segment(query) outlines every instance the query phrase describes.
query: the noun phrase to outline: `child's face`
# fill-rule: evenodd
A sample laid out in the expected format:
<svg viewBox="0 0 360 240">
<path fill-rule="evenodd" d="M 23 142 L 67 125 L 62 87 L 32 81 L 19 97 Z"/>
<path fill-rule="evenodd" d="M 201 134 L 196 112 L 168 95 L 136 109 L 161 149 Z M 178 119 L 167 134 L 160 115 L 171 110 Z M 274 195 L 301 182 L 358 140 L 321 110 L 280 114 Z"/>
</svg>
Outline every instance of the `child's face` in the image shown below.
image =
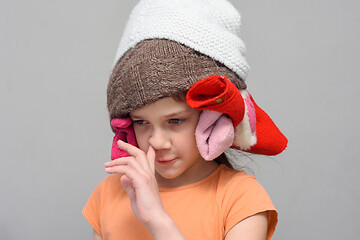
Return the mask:
<svg viewBox="0 0 360 240">
<path fill-rule="evenodd" d="M 195 135 L 195 131 L 198 121 L 200 113 L 199 111 L 188 106 L 185 101 L 178 101 L 168 97 L 159 100 L 153 103 L 131 112 L 130 116 L 133 122 L 136 138 L 140 149 L 146 152 L 150 144 L 155 149 L 156 155 L 155 164 L 156 172 L 156 176 L 159 186 L 179 186 L 188 184 L 198 180 L 200 176 L 206 175 L 210 168 L 213 169 L 215 162 L 210 162 L 206 161 L 201 157 L 196 144 Z"/>
</svg>

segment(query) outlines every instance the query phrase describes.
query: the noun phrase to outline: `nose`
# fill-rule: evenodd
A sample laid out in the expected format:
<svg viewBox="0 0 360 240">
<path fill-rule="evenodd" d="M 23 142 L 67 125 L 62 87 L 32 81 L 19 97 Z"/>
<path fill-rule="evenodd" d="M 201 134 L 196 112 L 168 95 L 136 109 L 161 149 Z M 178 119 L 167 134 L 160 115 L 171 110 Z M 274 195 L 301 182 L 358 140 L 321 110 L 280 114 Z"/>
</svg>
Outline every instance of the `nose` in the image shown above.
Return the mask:
<svg viewBox="0 0 360 240">
<path fill-rule="evenodd" d="M 159 150 L 170 149 L 171 147 L 171 142 L 169 134 L 164 130 L 160 129 L 154 129 L 149 139 L 149 143 L 155 150 Z"/>
</svg>

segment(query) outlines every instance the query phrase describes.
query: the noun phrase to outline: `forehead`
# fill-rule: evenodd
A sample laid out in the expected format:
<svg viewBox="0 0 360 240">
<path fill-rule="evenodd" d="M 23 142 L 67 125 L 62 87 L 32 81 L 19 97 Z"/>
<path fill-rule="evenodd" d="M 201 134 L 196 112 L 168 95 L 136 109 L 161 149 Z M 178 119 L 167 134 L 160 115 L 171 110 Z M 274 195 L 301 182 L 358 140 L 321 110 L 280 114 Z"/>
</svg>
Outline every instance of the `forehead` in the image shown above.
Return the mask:
<svg viewBox="0 0 360 240">
<path fill-rule="evenodd" d="M 186 101 L 178 100 L 176 100 L 170 97 L 166 97 L 158 100 L 155 102 L 135 110 L 130 113 L 131 118 L 132 117 L 144 117 L 161 116 L 165 117 L 183 113 L 190 113 L 198 111 L 192 108 L 187 105 Z"/>
</svg>

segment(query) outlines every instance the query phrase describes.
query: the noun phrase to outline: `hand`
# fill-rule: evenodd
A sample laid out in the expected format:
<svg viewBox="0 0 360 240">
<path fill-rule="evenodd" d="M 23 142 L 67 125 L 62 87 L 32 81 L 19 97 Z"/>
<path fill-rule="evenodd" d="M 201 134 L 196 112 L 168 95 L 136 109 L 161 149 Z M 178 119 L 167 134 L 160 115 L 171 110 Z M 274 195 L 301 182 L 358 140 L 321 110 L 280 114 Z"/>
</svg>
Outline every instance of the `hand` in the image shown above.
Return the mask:
<svg viewBox="0 0 360 240">
<path fill-rule="evenodd" d="M 120 149 L 127 151 L 132 156 L 119 158 L 105 164 L 106 169 L 104 170 L 109 174 L 121 174 L 121 183 L 123 187 L 130 199 L 132 209 L 135 215 L 146 227 L 150 226 L 160 218 L 167 214 L 164 208 L 159 194 L 157 182 L 155 176 L 155 150 L 150 145 L 146 155 L 143 151 L 136 147 L 120 140 L 117 143 Z"/>
</svg>

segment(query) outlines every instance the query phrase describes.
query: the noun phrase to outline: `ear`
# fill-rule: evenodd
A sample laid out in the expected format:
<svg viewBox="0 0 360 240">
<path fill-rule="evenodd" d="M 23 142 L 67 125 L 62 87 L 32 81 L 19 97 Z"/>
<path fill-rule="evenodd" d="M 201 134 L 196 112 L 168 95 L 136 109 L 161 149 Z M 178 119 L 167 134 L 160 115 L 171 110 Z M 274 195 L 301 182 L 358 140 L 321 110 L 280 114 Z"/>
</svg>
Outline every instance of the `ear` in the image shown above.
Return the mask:
<svg viewBox="0 0 360 240">
<path fill-rule="evenodd" d="M 121 149 L 117 146 L 117 141 L 120 140 L 124 141 L 131 144 L 135 146 L 137 146 L 136 138 L 135 135 L 132 123 L 132 120 L 129 118 L 116 118 L 111 120 L 111 125 L 116 132 L 114 137 L 113 140 L 111 152 L 111 160 L 117 159 L 118 158 L 130 156 L 131 155 L 127 152 Z"/>
</svg>

